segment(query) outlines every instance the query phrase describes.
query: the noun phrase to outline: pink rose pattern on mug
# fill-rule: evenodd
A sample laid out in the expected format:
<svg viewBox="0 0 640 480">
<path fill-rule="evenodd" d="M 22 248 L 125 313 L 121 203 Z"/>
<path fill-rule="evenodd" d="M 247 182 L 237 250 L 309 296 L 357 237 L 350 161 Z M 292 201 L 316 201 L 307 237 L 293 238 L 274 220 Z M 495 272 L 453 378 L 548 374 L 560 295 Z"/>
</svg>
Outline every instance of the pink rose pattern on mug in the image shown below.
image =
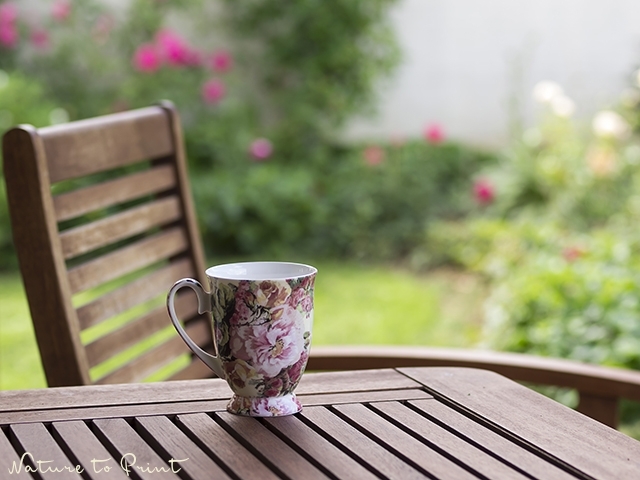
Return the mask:
<svg viewBox="0 0 640 480">
<path fill-rule="evenodd" d="M 212 311 L 219 353 L 227 379 L 235 394 L 228 407 L 229 411 L 243 415 L 260 416 L 287 415 L 301 410 L 301 405 L 292 393 L 300 380 L 308 359 L 313 319 L 313 302 L 314 274 L 303 278 L 259 281 L 210 279 L 212 283 Z"/>
</svg>

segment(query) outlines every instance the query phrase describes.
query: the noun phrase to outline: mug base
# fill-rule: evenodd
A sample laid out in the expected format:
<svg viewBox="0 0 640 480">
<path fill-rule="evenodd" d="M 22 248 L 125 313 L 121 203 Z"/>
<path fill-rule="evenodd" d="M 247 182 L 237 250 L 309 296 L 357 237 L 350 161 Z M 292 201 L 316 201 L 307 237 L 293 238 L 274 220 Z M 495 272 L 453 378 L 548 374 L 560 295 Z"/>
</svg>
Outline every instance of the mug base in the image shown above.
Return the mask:
<svg viewBox="0 0 640 480">
<path fill-rule="evenodd" d="M 272 417 L 290 415 L 300 412 L 303 407 L 293 392 L 282 396 L 272 397 L 243 397 L 234 395 L 227 406 L 227 411 L 234 414 L 253 417 Z"/>
</svg>

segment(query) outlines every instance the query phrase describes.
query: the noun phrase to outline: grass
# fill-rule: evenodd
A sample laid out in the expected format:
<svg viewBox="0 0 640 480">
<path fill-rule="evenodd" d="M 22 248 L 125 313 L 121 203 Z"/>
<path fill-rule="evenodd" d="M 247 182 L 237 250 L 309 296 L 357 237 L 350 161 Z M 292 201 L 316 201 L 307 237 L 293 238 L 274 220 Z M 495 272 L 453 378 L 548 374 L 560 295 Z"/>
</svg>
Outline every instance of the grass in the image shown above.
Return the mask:
<svg viewBox="0 0 640 480">
<path fill-rule="evenodd" d="M 482 283 L 475 277 L 448 270 L 442 270 L 426 275 L 417 275 L 405 270 L 388 267 L 362 265 L 354 263 L 314 262 L 319 271 L 316 282 L 313 344 L 403 344 L 464 347 L 477 343 L 480 333 L 480 309 L 485 293 Z M 0 275 L 0 289 L 2 296 L 0 319 L 0 390 L 46 387 L 27 304 L 19 273 Z"/>
</svg>

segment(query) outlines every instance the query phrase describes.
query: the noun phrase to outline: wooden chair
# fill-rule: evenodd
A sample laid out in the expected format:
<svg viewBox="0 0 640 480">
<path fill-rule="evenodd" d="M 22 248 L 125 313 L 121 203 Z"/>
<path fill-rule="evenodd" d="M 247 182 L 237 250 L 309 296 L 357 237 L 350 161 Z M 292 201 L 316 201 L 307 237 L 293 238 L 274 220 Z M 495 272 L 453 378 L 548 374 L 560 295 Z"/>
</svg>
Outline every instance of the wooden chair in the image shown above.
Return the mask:
<svg viewBox="0 0 640 480">
<path fill-rule="evenodd" d="M 170 325 L 164 304 L 167 291 L 176 280 L 188 276 L 202 279 L 204 270 L 203 254 L 190 193 L 179 118 L 173 106 L 167 102 L 157 106 L 38 129 L 25 125 L 9 130 L 3 138 L 4 169 L 14 240 L 48 386 L 82 385 L 96 383 L 123 383 L 143 380 L 163 366 L 171 371 L 170 378 L 204 377 L 213 375 L 199 360 L 191 361 L 186 346 Z M 195 302 L 186 291 L 180 299 L 178 309 L 193 339 L 206 348 L 211 342 L 210 323 L 197 315 Z"/>
<path fill-rule="evenodd" d="M 190 197 L 179 118 L 171 104 L 163 105 L 40 129 L 24 126 L 9 131 L 4 138 L 4 165 L 14 238 L 47 381 L 50 386 L 137 382 L 177 358 L 179 370 L 167 378 L 196 378 L 213 375 L 199 360 L 191 361 L 187 348 L 171 327 L 164 305 L 165 294 L 176 279 L 188 276 L 202 279 L 204 268 L 202 248 Z M 592 366 L 568 361 L 504 353 L 410 347 L 312 347 L 308 370 L 368 369 L 408 366 L 460 366 L 490 369 L 518 381 L 575 388 L 581 394 L 578 410 L 609 425 L 617 425 L 618 400 L 622 397 L 640 401 L 640 372 Z M 195 298 L 179 297 L 178 309 L 192 338 L 206 348 L 212 337 L 208 320 L 197 316 Z M 109 371 L 104 365 L 151 336 L 164 331 L 167 335 L 160 342 Z M 183 289 L 182 295 L 190 295 L 190 289 Z"/>
</svg>

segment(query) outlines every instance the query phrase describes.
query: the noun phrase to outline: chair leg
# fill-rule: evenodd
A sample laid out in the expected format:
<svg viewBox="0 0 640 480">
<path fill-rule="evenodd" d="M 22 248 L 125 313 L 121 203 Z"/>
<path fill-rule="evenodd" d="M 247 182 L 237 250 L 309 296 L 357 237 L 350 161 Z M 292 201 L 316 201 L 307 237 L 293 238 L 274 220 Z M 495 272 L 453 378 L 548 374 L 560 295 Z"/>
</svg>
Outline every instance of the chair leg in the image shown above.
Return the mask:
<svg viewBox="0 0 640 480">
<path fill-rule="evenodd" d="M 618 422 L 618 399 L 614 397 L 597 396 L 579 392 L 580 397 L 577 409 L 580 412 L 604 424 L 613 428 L 617 428 Z"/>
</svg>

